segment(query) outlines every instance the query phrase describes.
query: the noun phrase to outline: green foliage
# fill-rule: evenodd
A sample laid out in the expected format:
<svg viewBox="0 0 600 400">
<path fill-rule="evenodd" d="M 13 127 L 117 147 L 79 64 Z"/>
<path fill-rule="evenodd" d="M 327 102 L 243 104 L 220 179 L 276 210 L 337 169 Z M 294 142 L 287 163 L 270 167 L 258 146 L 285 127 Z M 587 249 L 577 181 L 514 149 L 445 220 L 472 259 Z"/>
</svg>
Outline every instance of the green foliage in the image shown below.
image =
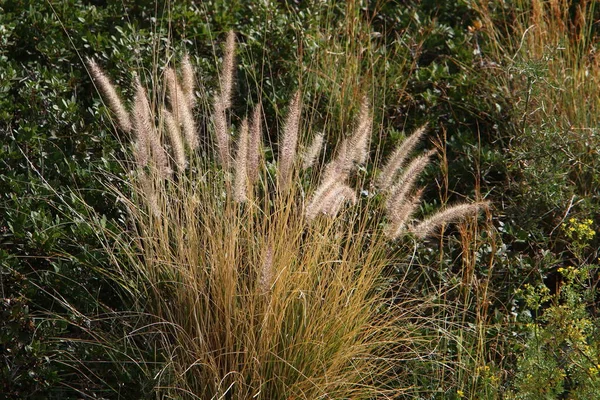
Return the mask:
<svg viewBox="0 0 600 400">
<path fill-rule="evenodd" d="M 548 288 L 527 286 L 524 290 L 518 293 L 518 297 L 523 299 L 530 310 L 531 318 L 525 313 L 522 319 L 528 337 L 523 353 L 518 362 L 515 386 L 513 397 L 525 399 L 567 398 L 576 399 L 591 399 L 600 397 L 600 377 L 599 373 L 600 345 L 599 326 L 593 312 L 596 293 L 590 283 L 600 267 L 594 264 L 577 267 L 571 266 L 557 270 L 563 278 L 558 293 L 551 295 Z"/>
</svg>

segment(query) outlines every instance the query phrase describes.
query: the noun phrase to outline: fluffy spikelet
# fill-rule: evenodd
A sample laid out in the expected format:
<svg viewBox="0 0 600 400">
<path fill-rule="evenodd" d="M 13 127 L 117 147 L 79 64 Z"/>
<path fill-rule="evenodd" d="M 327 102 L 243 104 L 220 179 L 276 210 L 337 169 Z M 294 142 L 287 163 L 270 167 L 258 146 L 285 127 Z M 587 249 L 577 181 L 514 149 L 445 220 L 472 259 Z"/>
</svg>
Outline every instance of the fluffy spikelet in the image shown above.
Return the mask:
<svg viewBox="0 0 600 400">
<path fill-rule="evenodd" d="M 247 119 L 244 119 L 241 126 L 235 162 L 235 171 L 234 194 L 234 200 L 238 202 L 245 202 L 247 199 L 247 169 L 248 147 L 248 141 L 249 131 Z"/>
<path fill-rule="evenodd" d="M 133 127 L 136 137 L 134 147 L 134 154 L 138 168 L 142 168 L 147 167 L 150 155 L 148 149 L 151 132 L 154 128 L 153 121 L 151 121 L 149 110 L 149 106 L 145 90 L 141 85 L 138 79 L 136 79 L 135 86 L 134 106 L 133 115 Z"/>
<path fill-rule="evenodd" d="M 318 132 L 313 139 L 309 146 L 304 152 L 302 156 L 302 168 L 307 169 L 311 167 L 314 163 L 317 157 L 320 153 L 323 145 L 324 137 L 324 132 Z"/>
<path fill-rule="evenodd" d="M 230 140 L 226 115 L 226 109 L 224 106 L 220 96 L 216 96 L 214 102 L 214 107 L 213 120 L 215 132 L 215 136 L 217 151 L 220 162 L 224 169 L 229 169 L 230 163 Z"/>
<path fill-rule="evenodd" d="M 381 172 L 377 182 L 378 187 L 384 190 L 388 190 L 392 185 L 397 172 L 401 168 L 408 157 L 423 136 L 426 131 L 427 125 L 424 125 L 419 128 L 411 135 L 404 140 L 394 151 L 390 156 L 386 164 Z"/>
<path fill-rule="evenodd" d="M 142 190 L 145 197 L 145 200 L 151 214 L 160 219 L 161 214 L 161 210 L 159 206 L 158 199 L 158 195 L 153 185 L 152 178 L 143 172 L 139 177 Z"/>
<path fill-rule="evenodd" d="M 87 61 L 91 74 L 98 86 L 104 97 L 107 101 L 110 108 L 116 116 L 118 124 L 122 130 L 129 133 L 132 129 L 132 123 L 128 113 L 121 99 L 111 81 L 93 59 L 88 59 Z"/>
<path fill-rule="evenodd" d="M 234 77 L 235 53 L 235 34 L 233 31 L 229 31 L 227 37 L 224 51 L 222 68 L 220 80 L 221 84 L 221 99 L 225 110 L 231 107 L 231 100 Z"/>
<path fill-rule="evenodd" d="M 437 151 L 432 150 L 427 153 L 416 158 L 409 164 L 397 183 L 390 190 L 390 195 L 386 203 L 386 208 L 389 213 L 393 212 L 393 210 L 398 208 L 405 200 L 407 195 L 412 189 L 418 177 L 428 164 L 429 164 L 431 156 Z"/>
<path fill-rule="evenodd" d="M 301 95 L 298 90 L 294 96 L 289 106 L 286 120 L 283 129 L 283 133 L 279 149 L 278 181 L 280 190 L 285 190 L 290 182 L 294 162 L 296 155 L 301 109 Z"/>
<path fill-rule="evenodd" d="M 316 190 L 306 208 L 305 213 L 306 217 L 308 221 L 312 221 L 322 210 L 322 206 L 325 202 L 324 199 L 330 197 L 343 180 L 336 179 L 336 175 L 332 174 L 330 176 L 323 180 Z"/>
<path fill-rule="evenodd" d="M 391 210 L 388 210 L 388 215 L 390 222 L 386 228 L 384 233 L 388 238 L 393 239 L 397 238 L 406 231 L 407 223 L 410 218 L 417 208 L 421 200 L 424 189 L 420 189 L 407 200 L 402 202 L 399 202 L 395 208 Z"/>
<path fill-rule="evenodd" d="M 248 153 L 247 160 L 248 179 L 250 184 L 253 184 L 258 178 L 262 137 L 262 108 L 260 103 L 258 103 L 254 110 L 250 124 L 249 131 Z"/>
<path fill-rule="evenodd" d="M 336 152 L 335 158 L 325 167 L 324 176 L 326 180 L 336 177 L 342 180 L 346 179 L 354 167 L 355 163 L 360 164 L 364 163 L 368 156 L 369 141 L 372 133 L 372 126 L 368 100 L 364 97 L 354 131 L 351 137 L 343 140 Z"/>
<path fill-rule="evenodd" d="M 462 204 L 453 206 L 443 211 L 438 212 L 410 229 L 413 234 L 419 238 L 423 239 L 430 235 L 439 227 L 444 224 L 455 222 L 466 217 L 477 215 L 480 209 L 489 207 L 489 202 L 481 202 L 470 204 Z"/>
<path fill-rule="evenodd" d="M 165 109 L 163 109 L 162 112 L 164 119 L 165 127 L 167 132 L 169 136 L 174 155 L 175 162 L 179 171 L 185 170 L 187 163 L 185 153 L 184 144 L 182 139 L 181 132 L 179 125 L 172 113 Z"/>
<path fill-rule="evenodd" d="M 159 135 L 155 128 L 154 121 L 146 91 L 138 80 L 136 80 L 136 91 L 135 102 L 134 125 L 140 146 L 140 152 L 146 141 L 151 150 L 152 159 L 159 173 L 164 177 L 168 176 L 171 172 L 169 167 L 167 154 L 161 143 Z M 144 166 L 148 163 L 146 161 L 139 166 Z M 142 158 L 147 157 L 147 150 L 145 155 L 141 155 Z"/>
<path fill-rule="evenodd" d="M 190 104 L 180 84 L 174 69 L 168 68 L 165 74 L 171 107 L 176 118 L 182 125 L 184 134 L 189 147 L 192 149 L 196 149 L 199 144 L 199 140 L 197 134 Z"/>
<path fill-rule="evenodd" d="M 259 286 L 262 294 L 266 294 L 270 292 L 273 280 L 273 245 L 268 245 L 266 249 L 263 257 L 263 261 L 261 266 L 259 278 Z"/>
<path fill-rule="evenodd" d="M 355 129 L 350 141 L 348 157 L 351 163 L 363 164 L 366 162 L 368 155 L 369 142 L 371 137 L 372 129 L 372 118 L 370 113 L 369 100 L 364 96 L 361 106 Z"/>
<path fill-rule="evenodd" d="M 182 87 L 185 96 L 188 102 L 189 108 L 191 109 L 195 106 L 196 100 L 194 91 L 195 87 L 195 75 L 194 70 L 190 61 L 189 55 L 186 54 L 183 59 L 181 64 L 182 80 Z"/>
<path fill-rule="evenodd" d="M 343 184 L 338 184 L 324 197 L 322 202 L 319 208 L 318 212 L 325 214 L 332 217 L 336 216 L 344 202 L 348 201 L 353 204 L 356 204 L 357 200 L 355 192 L 352 188 L 347 185 Z"/>
</svg>

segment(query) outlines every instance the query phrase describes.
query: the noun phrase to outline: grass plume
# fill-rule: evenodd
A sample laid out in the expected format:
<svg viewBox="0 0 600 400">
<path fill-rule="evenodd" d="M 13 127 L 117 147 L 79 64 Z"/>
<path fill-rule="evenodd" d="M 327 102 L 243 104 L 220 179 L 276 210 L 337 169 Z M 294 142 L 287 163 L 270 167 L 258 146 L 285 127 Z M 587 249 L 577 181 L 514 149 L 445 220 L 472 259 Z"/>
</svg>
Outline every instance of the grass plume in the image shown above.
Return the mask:
<svg viewBox="0 0 600 400">
<path fill-rule="evenodd" d="M 305 150 L 302 156 L 302 168 L 307 169 L 311 167 L 314 163 L 316 159 L 321 151 L 323 146 L 324 136 L 324 132 L 318 132 L 313 139 L 311 143 Z"/>
<path fill-rule="evenodd" d="M 426 132 L 427 125 L 423 125 L 407 138 L 393 151 L 385 165 L 382 169 L 377 182 L 378 186 L 383 190 L 388 190 L 392 185 L 398 171 L 403 165 L 410 154 Z"/>
<path fill-rule="evenodd" d="M 262 108 L 260 103 L 258 103 L 255 108 L 250 122 L 247 161 L 248 180 L 251 185 L 255 183 L 258 177 L 261 158 L 262 134 Z"/>
<path fill-rule="evenodd" d="M 438 228 L 445 224 L 452 223 L 469 216 L 474 216 L 479 213 L 480 209 L 489 207 L 489 202 L 479 202 L 477 203 L 455 205 L 442 211 L 436 213 L 430 217 L 422 221 L 409 229 L 413 234 L 419 238 L 423 239 L 432 234 Z"/>
<path fill-rule="evenodd" d="M 248 156 L 249 128 L 247 119 L 244 119 L 241 125 L 235 163 L 235 172 L 234 195 L 235 200 L 239 202 L 245 202 L 247 198 L 248 174 Z"/>
<path fill-rule="evenodd" d="M 292 176 L 293 169 L 296 158 L 299 131 L 301 110 L 301 94 L 298 90 L 294 96 L 288 107 L 287 116 L 284 125 L 279 149 L 278 184 L 281 190 L 285 191 L 290 183 Z"/>
<path fill-rule="evenodd" d="M 128 112 L 114 86 L 108 77 L 93 59 L 88 59 L 87 62 L 90 72 L 95 81 L 98 85 L 101 92 L 108 103 L 109 107 L 115 115 L 119 126 L 122 130 L 129 133 L 132 129 L 133 126 Z"/>
<path fill-rule="evenodd" d="M 177 121 L 182 125 L 187 144 L 193 150 L 197 148 L 199 144 L 198 136 L 192 112 L 192 108 L 189 99 L 189 95 L 183 90 L 176 73 L 173 68 L 168 68 L 165 73 L 166 82 L 173 115 L 175 116 Z"/>
<path fill-rule="evenodd" d="M 164 120 L 165 124 L 165 128 L 170 138 L 171 146 L 173 150 L 173 154 L 178 170 L 181 172 L 186 169 L 187 163 L 184 144 L 181 133 L 180 127 L 176 119 L 171 112 L 170 112 L 165 108 L 163 108 L 162 113 Z"/>
</svg>

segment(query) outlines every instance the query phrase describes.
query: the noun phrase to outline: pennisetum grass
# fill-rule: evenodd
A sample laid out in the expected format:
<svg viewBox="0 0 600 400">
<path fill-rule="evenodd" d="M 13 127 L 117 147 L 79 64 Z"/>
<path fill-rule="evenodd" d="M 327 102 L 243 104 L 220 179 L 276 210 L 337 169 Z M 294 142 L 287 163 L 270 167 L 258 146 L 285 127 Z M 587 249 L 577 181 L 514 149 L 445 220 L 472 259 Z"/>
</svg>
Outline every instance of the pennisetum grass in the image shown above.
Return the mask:
<svg viewBox="0 0 600 400">
<path fill-rule="evenodd" d="M 429 236 L 439 226 L 476 213 L 485 203 L 453 206 L 416 224 L 410 219 L 419 203 L 422 191 L 413 189 L 418 176 L 431 159 L 429 154 L 418 157 L 399 173 L 425 129 L 419 129 L 393 154 L 377 180 L 382 194 L 359 197 L 351 179 L 357 167 L 367 162 L 372 131 L 371 104 L 364 98 L 351 135 L 341 141 L 333 158 L 325 165 L 314 164 L 325 137 L 318 133 L 303 156 L 298 154 L 303 99 L 299 90 L 290 103 L 280 141 L 277 169 L 267 170 L 262 152 L 260 104 L 240 125 L 235 154 L 230 154 L 229 115 L 233 86 L 235 35 L 227 34 L 220 89 L 213 101 L 212 130 L 215 140 L 214 158 L 199 157 L 195 149 L 200 140 L 193 118 L 195 74 L 188 58 L 183 59 L 181 79 L 173 68 L 165 73 L 168 106 L 163 103 L 161 116 L 155 115 L 142 84 L 137 82 L 131 119 L 135 138 L 131 195 L 121 194 L 129 208 L 131 223 L 118 243 L 125 260 L 116 267 L 135 284 L 140 297 L 147 299 L 144 311 L 154 316 L 152 343 L 166 355 L 165 366 L 156 377 L 156 390 L 168 396 L 208 399 L 229 398 L 244 399 L 393 398 L 412 389 L 400 372 L 403 360 L 414 359 L 427 339 L 419 335 L 427 325 L 435 324 L 435 317 L 422 315 L 431 300 L 424 298 L 408 300 L 397 293 L 404 285 L 395 278 L 393 289 L 387 271 L 403 255 L 389 243 L 410 235 Z M 91 60 L 92 72 L 124 130 L 128 116 L 115 90 L 99 67 Z M 306 193 L 293 180 L 304 180 L 300 167 L 321 171 L 319 182 Z M 161 138 L 169 136 L 173 158 L 167 157 Z M 384 212 L 378 212 L 379 197 L 387 197 Z M 173 162 L 179 174 L 175 175 L 170 168 Z"/>
</svg>

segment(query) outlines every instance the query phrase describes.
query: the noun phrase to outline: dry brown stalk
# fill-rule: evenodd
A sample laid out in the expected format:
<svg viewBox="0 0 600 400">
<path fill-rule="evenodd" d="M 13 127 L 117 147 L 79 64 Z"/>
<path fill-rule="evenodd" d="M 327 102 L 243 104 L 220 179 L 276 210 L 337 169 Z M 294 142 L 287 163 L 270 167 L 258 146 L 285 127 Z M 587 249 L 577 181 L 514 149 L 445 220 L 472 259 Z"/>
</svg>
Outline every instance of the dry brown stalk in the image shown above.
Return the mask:
<svg viewBox="0 0 600 400">
<path fill-rule="evenodd" d="M 444 224 L 455 222 L 466 217 L 477 215 L 480 209 L 489 207 L 489 202 L 485 201 L 471 204 L 461 204 L 453 206 L 443 211 L 439 211 L 432 216 L 424 220 L 415 226 L 410 228 L 410 231 L 416 236 L 421 239 L 423 239 L 430 235 L 439 227 Z"/>
<path fill-rule="evenodd" d="M 248 155 L 247 159 L 248 179 L 250 184 L 253 184 L 258 179 L 258 175 L 261 152 L 262 132 L 262 108 L 260 103 L 255 107 L 250 124 L 249 133 Z"/>
<path fill-rule="evenodd" d="M 110 108 L 116 116 L 118 124 L 122 130 L 129 133 L 132 129 L 132 125 L 129 114 L 115 88 L 111 81 L 93 59 L 88 59 L 87 62 L 91 72 L 91 74 L 95 81 L 98 85 L 100 90 L 107 101 Z"/>
<path fill-rule="evenodd" d="M 286 120 L 283 128 L 283 132 L 279 150 L 278 181 L 280 190 L 285 190 L 290 182 L 293 169 L 293 165 L 296 158 L 301 109 L 301 94 L 299 90 L 294 96 L 289 106 Z"/>
<path fill-rule="evenodd" d="M 164 117 L 165 125 L 166 130 L 169 135 L 174 155 L 175 162 L 179 171 L 181 172 L 186 169 L 187 162 L 185 152 L 184 144 L 182 139 L 181 132 L 179 125 L 177 121 L 171 112 L 164 108 L 163 107 L 162 113 Z"/>
<path fill-rule="evenodd" d="M 394 151 L 390 156 L 386 164 L 381 172 L 377 183 L 379 188 L 383 190 L 388 190 L 392 185 L 397 172 L 403 165 L 410 154 L 426 132 L 427 123 L 419 128 L 411 135 L 404 140 Z"/>
<path fill-rule="evenodd" d="M 324 132 L 318 132 L 313 139 L 311 143 L 308 148 L 307 147 L 302 156 L 302 168 L 307 169 L 311 167 L 314 163 L 322 148 L 324 139 Z"/>
<path fill-rule="evenodd" d="M 244 119 L 241 126 L 235 162 L 235 170 L 234 193 L 234 200 L 238 202 L 245 202 L 247 199 L 247 184 L 248 186 L 247 171 L 248 145 L 249 133 L 248 123 L 247 119 Z"/>
</svg>

